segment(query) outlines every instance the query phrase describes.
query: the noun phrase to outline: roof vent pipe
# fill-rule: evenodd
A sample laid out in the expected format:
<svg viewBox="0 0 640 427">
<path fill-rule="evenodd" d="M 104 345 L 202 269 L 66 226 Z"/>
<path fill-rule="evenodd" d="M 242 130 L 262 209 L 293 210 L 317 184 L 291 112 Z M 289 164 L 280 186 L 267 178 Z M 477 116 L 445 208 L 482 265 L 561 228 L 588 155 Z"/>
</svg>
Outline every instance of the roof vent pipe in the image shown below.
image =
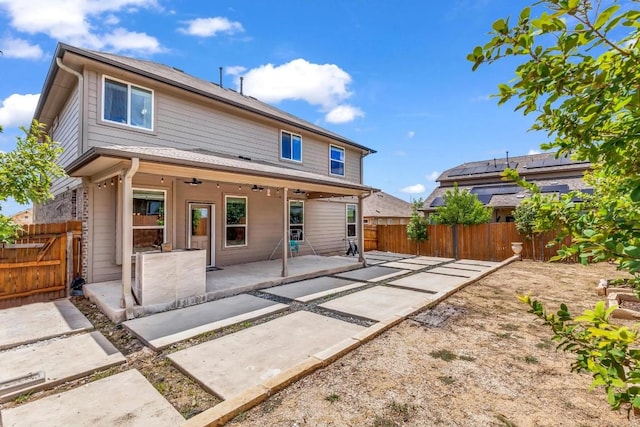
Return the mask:
<svg viewBox="0 0 640 427">
<path fill-rule="evenodd" d="M 219 85 L 222 89 L 223 87 L 223 68 L 221 65 L 219 68 Z"/>
<path fill-rule="evenodd" d="M 510 152 L 506 151 L 506 159 L 507 167 L 509 167 L 509 153 Z"/>
<path fill-rule="evenodd" d="M 242 75 L 240 78 L 240 94 L 243 95 L 243 82 L 244 78 Z"/>
<path fill-rule="evenodd" d="M 497 168 L 496 158 L 494 158 L 494 168 Z"/>
</svg>

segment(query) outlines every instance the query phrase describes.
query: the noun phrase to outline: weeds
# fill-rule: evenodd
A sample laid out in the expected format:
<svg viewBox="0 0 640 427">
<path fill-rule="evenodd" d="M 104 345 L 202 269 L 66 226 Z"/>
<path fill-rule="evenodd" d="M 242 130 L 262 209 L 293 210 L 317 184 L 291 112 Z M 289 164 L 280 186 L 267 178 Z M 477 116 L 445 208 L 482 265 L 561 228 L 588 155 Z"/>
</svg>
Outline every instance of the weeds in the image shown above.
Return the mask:
<svg viewBox="0 0 640 427">
<path fill-rule="evenodd" d="M 524 361 L 529 364 L 537 364 L 539 363 L 538 359 L 534 356 L 530 355 L 526 355 L 528 356 L 525 356 Z"/>
<path fill-rule="evenodd" d="M 24 403 L 25 402 L 32 396 L 33 392 L 34 391 L 29 391 L 19 395 L 15 400 L 15 403 L 20 404 Z"/>
<path fill-rule="evenodd" d="M 443 383 L 443 384 L 448 385 L 454 384 L 456 381 L 453 377 L 449 376 L 441 376 L 437 378 Z"/>
<path fill-rule="evenodd" d="M 431 357 L 436 358 L 442 359 L 443 361 L 448 362 L 455 360 L 458 356 L 454 353 L 449 350 L 445 349 L 441 350 L 433 351 L 429 353 Z"/>
<path fill-rule="evenodd" d="M 500 324 L 499 327 L 504 330 L 511 331 L 517 331 L 519 328 L 519 326 L 515 324 L 511 323 L 508 323 L 504 324 Z"/>
<path fill-rule="evenodd" d="M 335 402 L 340 400 L 340 396 L 335 393 L 331 393 L 325 397 L 325 400 L 331 403 Z"/>
</svg>

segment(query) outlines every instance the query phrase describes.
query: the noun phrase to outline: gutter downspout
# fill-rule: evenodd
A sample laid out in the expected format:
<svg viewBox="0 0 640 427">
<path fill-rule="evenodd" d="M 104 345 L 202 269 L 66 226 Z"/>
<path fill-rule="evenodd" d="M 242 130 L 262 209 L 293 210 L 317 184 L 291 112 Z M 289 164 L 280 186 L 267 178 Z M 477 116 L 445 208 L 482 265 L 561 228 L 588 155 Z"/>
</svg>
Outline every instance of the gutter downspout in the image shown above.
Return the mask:
<svg viewBox="0 0 640 427">
<path fill-rule="evenodd" d="M 79 99 L 78 106 L 78 156 L 81 154 L 84 146 L 83 134 L 84 124 L 84 78 L 82 74 L 71 68 L 65 65 L 60 58 L 61 57 L 56 57 L 56 63 L 59 68 L 75 76 L 78 80 L 78 95 Z"/>
<path fill-rule="evenodd" d="M 126 320 L 134 319 L 131 274 L 131 262 L 133 242 L 132 218 L 133 214 L 133 190 L 132 179 L 139 168 L 139 158 L 132 158 L 130 167 L 123 176 L 122 207 L 122 238 L 123 242 L 122 247 L 122 297 L 120 303 L 121 307 L 125 309 Z"/>
</svg>

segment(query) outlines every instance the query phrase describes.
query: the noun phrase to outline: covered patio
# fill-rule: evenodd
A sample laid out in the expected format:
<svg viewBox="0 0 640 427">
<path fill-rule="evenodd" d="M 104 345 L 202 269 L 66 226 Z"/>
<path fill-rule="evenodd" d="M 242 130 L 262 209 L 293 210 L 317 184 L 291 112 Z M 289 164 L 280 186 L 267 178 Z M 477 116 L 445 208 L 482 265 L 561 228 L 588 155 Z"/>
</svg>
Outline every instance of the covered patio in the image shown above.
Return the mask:
<svg viewBox="0 0 640 427">
<path fill-rule="evenodd" d="M 206 293 L 178 302 L 149 305 L 133 304 L 134 317 L 137 317 L 199 303 L 205 302 L 246 292 L 317 277 L 335 274 L 360 268 L 364 265 L 358 257 L 334 256 L 303 255 L 288 259 L 288 273 L 287 277 L 282 276 L 282 260 L 271 260 L 232 265 L 213 271 L 206 272 Z M 112 322 L 119 323 L 126 320 L 126 309 L 121 306 L 122 292 L 122 280 L 115 280 L 106 282 L 88 284 L 83 287 L 84 293 Z"/>
</svg>

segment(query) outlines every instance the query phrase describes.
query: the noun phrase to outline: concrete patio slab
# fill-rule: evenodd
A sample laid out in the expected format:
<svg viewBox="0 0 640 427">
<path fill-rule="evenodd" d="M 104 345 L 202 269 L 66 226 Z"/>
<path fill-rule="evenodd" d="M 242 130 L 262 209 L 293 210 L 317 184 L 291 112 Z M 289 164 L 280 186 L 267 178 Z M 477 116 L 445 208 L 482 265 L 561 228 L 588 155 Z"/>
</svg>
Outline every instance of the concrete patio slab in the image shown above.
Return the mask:
<svg viewBox="0 0 640 427">
<path fill-rule="evenodd" d="M 448 264 L 442 265 L 443 268 L 447 268 L 454 269 L 472 271 L 481 272 L 489 270 L 491 267 L 482 266 L 469 264 L 463 264 L 456 262 L 452 263 Z"/>
<path fill-rule="evenodd" d="M 417 259 L 424 260 L 428 260 L 440 262 L 442 263 L 447 262 L 455 261 L 455 259 L 453 258 L 440 257 L 424 256 L 419 256 L 415 258 Z"/>
<path fill-rule="evenodd" d="M 95 331 L 62 338 L 56 338 L 10 349 L 0 353 L 0 382 L 22 377 L 28 374 L 44 370 L 45 382 L 27 385 L 17 390 L 10 390 L 5 394 L 0 395 L 0 402 L 5 402 L 23 393 L 52 387 L 65 382 L 88 375 L 97 370 L 104 369 L 127 362 L 125 358 L 99 331 Z"/>
<path fill-rule="evenodd" d="M 465 277 L 447 276 L 439 274 L 433 274 L 429 272 L 422 272 L 389 282 L 387 285 L 397 287 L 411 289 L 437 294 L 447 292 L 468 281 L 469 279 Z"/>
<path fill-rule="evenodd" d="M 369 251 L 365 253 L 365 256 L 386 257 L 388 257 L 405 258 L 413 257 L 416 255 L 390 252 L 374 250 L 375 251 Z"/>
<path fill-rule="evenodd" d="M 386 259 L 377 259 L 366 257 L 365 256 L 367 265 L 376 265 L 388 262 L 390 261 Z"/>
<path fill-rule="evenodd" d="M 494 267 L 500 265 L 500 262 L 486 261 L 472 260 L 466 259 L 462 259 L 455 262 L 458 264 L 464 264 L 481 266 L 488 267 Z"/>
<path fill-rule="evenodd" d="M 482 273 L 476 271 L 456 269 L 454 268 L 447 268 L 443 266 L 439 266 L 429 270 L 430 273 L 434 273 L 444 275 L 448 275 L 469 278 L 475 277 Z"/>
<path fill-rule="evenodd" d="M 0 327 L 0 350 L 45 339 L 56 337 L 66 334 L 79 332 L 93 329 L 93 324 L 68 300 L 62 299 L 51 302 L 30 304 L 18 307 L 0 310 L 0 325 L 8 325 L 12 327 Z"/>
<path fill-rule="evenodd" d="M 40 427 L 85 425 L 95 427 L 125 426 L 129 427 L 172 426 L 182 425 L 185 421 L 178 411 L 136 370 L 130 370 L 79 387 L 63 393 L 49 396 L 26 404 L 2 411 L 2 426 L 7 427 L 17 427 L 21 426 Z"/>
<path fill-rule="evenodd" d="M 412 270 L 413 271 L 423 269 L 427 267 L 427 265 L 405 262 L 404 260 L 402 261 L 395 261 L 386 263 L 381 265 L 381 266 L 408 270 Z"/>
<path fill-rule="evenodd" d="M 186 301 L 176 302 L 146 306 L 134 305 L 134 312 L 136 317 L 165 311 L 197 303 L 201 303 L 256 290 L 307 279 L 328 275 L 332 275 L 355 269 L 362 268 L 362 264 L 357 257 L 305 255 L 291 258 L 288 263 L 288 276 L 282 278 L 282 260 L 278 259 L 226 266 L 221 269 L 206 272 L 206 294 L 190 298 Z M 85 295 L 93 302 L 116 324 L 125 321 L 125 311 L 120 307 L 121 289 L 121 281 L 115 281 L 89 284 L 84 286 Z"/>
<path fill-rule="evenodd" d="M 401 270 L 393 268 L 378 266 L 372 266 L 365 268 L 351 271 L 344 273 L 338 274 L 337 277 L 360 281 L 377 282 L 401 275 L 409 273 L 411 270 Z"/>
<path fill-rule="evenodd" d="M 405 263 L 422 265 L 423 267 L 430 266 L 438 265 L 443 263 L 446 261 L 438 261 L 431 259 L 425 259 L 421 257 L 416 257 L 418 258 L 412 258 L 404 259 L 400 262 Z"/>
<path fill-rule="evenodd" d="M 302 302 L 307 302 L 333 294 L 360 287 L 368 285 L 366 283 L 360 282 L 356 282 L 349 280 L 332 277 L 321 277 L 279 286 L 264 290 L 264 292 L 271 294 Z"/>
<path fill-rule="evenodd" d="M 270 321 L 172 354 L 168 356 L 177 367 L 192 377 L 210 391 L 226 400 L 246 390 L 259 385 L 278 375 L 303 363 L 312 355 L 333 346 L 365 329 L 360 326 L 305 311 L 299 311 Z"/>
<path fill-rule="evenodd" d="M 320 307 L 347 314 L 369 319 L 380 321 L 391 317 L 395 315 L 406 314 L 409 310 L 414 311 L 419 309 L 434 299 L 426 293 L 383 286 L 376 286 L 371 288 L 358 292 L 321 304 Z"/>
<path fill-rule="evenodd" d="M 253 320 L 288 309 L 288 305 L 278 303 L 246 294 L 225 298 L 219 300 L 161 313 L 124 322 L 123 325 L 150 347 L 157 351 L 165 348 L 177 342 L 185 340 L 206 332 L 215 331 L 237 323 Z"/>
</svg>

